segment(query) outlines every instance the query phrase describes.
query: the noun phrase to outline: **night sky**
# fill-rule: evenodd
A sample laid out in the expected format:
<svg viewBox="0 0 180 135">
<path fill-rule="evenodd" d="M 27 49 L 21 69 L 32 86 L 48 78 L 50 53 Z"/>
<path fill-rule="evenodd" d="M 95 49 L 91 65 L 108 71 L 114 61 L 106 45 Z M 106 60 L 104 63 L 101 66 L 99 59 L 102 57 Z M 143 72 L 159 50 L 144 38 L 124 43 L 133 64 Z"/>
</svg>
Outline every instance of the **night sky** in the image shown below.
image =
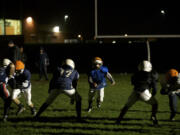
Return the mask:
<svg viewBox="0 0 180 135">
<path fill-rule="evenodd" d="M 152 0 L 150 4 L 148 2 L 140 3 L 122 3 L 121 1 L 115 0 L 108 1 L 104 0 L 98 0 L 98 34 L 102 35 L 105 34 L 109 35 L 114 34 L 119 34 L 117 35 L 126 34 L 172 34 L 180 34 L 180 12 L 178 8 L 175 3 L 170 5 L 171 4 L 162 5 L 155 3 L 154 4 Z M 63 26 L 64 22 L 64 15 L 67 14 L 69 15 L 68 25 L 69 29 L 73 32 L 80 33 L 88 36 L 92 38 L 94 35 L 94 0 L 53 0 L 49 1 L 41 0 L 29 0 L 31 1 L 23 0 L 18 0 L 14 1 L 6 0 L 2 0 L 1 11 L 1 16 L 4 15 L 10 17 L 20 16 L 24 17 L 31 16 L 40 24 L 51 24 Z M 161 10 L 165 10 L 165 14 L 161 14 Z"/>
</svg>

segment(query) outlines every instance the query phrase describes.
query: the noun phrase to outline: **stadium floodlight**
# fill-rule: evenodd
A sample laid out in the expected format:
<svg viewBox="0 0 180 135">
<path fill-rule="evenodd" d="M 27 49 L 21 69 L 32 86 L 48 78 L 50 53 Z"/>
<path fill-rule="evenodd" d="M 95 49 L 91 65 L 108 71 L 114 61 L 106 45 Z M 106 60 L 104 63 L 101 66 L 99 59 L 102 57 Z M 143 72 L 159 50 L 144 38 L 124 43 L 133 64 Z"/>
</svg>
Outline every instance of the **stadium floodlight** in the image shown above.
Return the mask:
<svg viewBox="0 0 180 135">
<path fill-rule="evenodd" d="M 54 34 L 55 33 L 59 33 L 60 31 L 60 27 L 58 26 L 54 26 L 53 29 Z"/>
</svg>

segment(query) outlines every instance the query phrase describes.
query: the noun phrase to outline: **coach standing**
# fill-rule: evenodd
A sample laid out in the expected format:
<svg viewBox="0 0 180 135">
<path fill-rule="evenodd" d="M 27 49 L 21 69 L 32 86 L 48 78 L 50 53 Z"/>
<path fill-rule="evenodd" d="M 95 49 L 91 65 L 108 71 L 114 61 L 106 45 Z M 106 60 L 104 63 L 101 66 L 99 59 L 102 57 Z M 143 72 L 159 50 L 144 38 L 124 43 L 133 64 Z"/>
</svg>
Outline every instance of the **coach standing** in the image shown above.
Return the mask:
<svg viewBox="0 0 180 135">
<path fill-rule="evenodd" d="M 47 69 L 48 64 L 49 66 L 49 59 L 47 54 L 44 49 L 44 48 L 41 47 L 40 49 L 39 64 L 39 71 L 40 69 L 39 74 L 39 79 L 41 80 L 43 75 L 44 75 L 46 80 L 48 80 Z"/>
<path fill-rule="evenodd" d="M 15 62 L 18 60 L 20 60 L 20 50 L 18 46 L 12 41 L 11 40 L 8 44 L 8 51 L 7 56 L 8 54 L 7 58 L 13 63 L 10 65 L 10 76 L 13 76 L 15 71 Z"/>
<path fill-rule="evenodd" d="M 20 60 L 20 50 L 18 46 L 16 45 L 15 44 L 13 41 L 10 41 L 8 44 L 8 59 L 9 59 L 14 63 L 18 60 Z"/>
</svg>

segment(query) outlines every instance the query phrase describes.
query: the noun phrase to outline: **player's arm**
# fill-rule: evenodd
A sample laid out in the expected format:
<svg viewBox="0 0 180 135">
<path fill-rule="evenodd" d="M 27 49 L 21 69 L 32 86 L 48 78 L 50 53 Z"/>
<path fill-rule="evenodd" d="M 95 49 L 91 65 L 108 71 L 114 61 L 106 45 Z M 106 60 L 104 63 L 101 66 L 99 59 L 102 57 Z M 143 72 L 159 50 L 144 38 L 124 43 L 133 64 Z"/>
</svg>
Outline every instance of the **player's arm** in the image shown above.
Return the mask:
<svg viewBox="0 0 180 135">
<path fill-rule="evenodd" d="M 108 72 L 107 72 L 106 76 L 110 81 L 112 85 L 115 85 L 115 81 L 111 74 Z"/>
<path fill-rule="evenodd" d="M 75 76 L 72 82 L 72 85 L 75 90 L 77 88 L 77 84 L 80 76 L 78 72 L 74 71 L 75 72 L 76 72 Z"/>
<path fill-rule="evenodd" d="M 88 81 L 90 85 L 91 88 L 96 88 L 97 87 L 97 83 L 93 81 L 92 76 L 88 76 Z"/>
<path fill-rule="evenodd" d="M 72 85 L 75 90 L 77 87 L 78 80 L 73 80 Z"/>
<path fill-rule="evenodd" d="M 171 86 L 168 84 L 161 84 L 162 88 L 161 87 L 160 93 L 163 95 L 167 95 L 168 93 L 168 88 Z"/>
<path fill-rule="evenodd" d="M 22 82 L 22 86 L 21 89 L 27 89 L 30 85 L 30 80 L 24 80 L 26 81 Z"/>
<path fill-rule="evenodd" d="M 152 72 L 152 95 L 155 96 L 157 92 L 157 84 L 159 76 L 157 72 L 153 71 L 155 72 Z"/>
<path fill-rule="evenodd" d="M 22 85 L 21 89 L 27 89 L 30 85 L 31 73 L 27 70 L 26 69 L 25 75 L 25 79 L 22 83 Z"/>
</svg>

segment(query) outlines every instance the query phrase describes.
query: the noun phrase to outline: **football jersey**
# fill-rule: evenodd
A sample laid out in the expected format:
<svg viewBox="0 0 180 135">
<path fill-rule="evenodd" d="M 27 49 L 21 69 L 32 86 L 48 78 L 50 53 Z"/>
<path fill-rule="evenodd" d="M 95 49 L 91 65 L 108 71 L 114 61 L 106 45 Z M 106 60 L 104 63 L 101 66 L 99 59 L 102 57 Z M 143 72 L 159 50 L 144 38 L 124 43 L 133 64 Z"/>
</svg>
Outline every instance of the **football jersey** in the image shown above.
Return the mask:
<svg viewBox="0 0 180 135">
<path fill-rule="evenodd" d="M 74 88 L 73 86 L 73 82 L 78 80 L 79 78 L 79 73 L 75 70 L 68 66 L 64 66 L 62 67 L 57 67 L 57 68 L 54 73 L 53 76 L 53 77 L 50 83 L 50 89 L 57 89 L 66 90 L 70 90 Z"/>
<path fill-rule="evenodd" d="M 24 89 L 29 87 L 30 85 L 31 74 L 29 70 L 25 69 L 24 69 L 23 73 L 19 74 L 20 75 L 15 75 L 16 88 L 21 88 L 19 89 L 23 88 Z M 23 87 L 22 84 L 23 82 L 27 81 L 28 81 L 28 83 L 27 87 Z"/>
<path fill-rule="evenodd" d="M 154 90 L 152 91 L 156 91 L 157 89 L 156 83 L 158 79 L 158 78 L 157 74 L 156 74 L 152 72 L 150 72 L 140 71 L 136 73 L 132 76 L 131 81 L 131 82 L 134 86 L 134 90 L 137 91 L 142 92 L 146 89 L 148 89 L 153 88 Z"/>
<path fill-rule="evenodd" d="M 106 80 L 106 76 L 108 72 L 108 68 L 104 66 L 101 66 L 100 69 L 92 69 L 94 70 L 90 71 L 89 78 L 88 76 L 89 80 L 90 88 L 96 89 L 97 89 L 97 90 L 102 88 L 106 86 L 107 85 Z M 97 87 L 95 88 L 93 85 L 93 83 L 96 83 L 97 85 Z"/>
</svg>

